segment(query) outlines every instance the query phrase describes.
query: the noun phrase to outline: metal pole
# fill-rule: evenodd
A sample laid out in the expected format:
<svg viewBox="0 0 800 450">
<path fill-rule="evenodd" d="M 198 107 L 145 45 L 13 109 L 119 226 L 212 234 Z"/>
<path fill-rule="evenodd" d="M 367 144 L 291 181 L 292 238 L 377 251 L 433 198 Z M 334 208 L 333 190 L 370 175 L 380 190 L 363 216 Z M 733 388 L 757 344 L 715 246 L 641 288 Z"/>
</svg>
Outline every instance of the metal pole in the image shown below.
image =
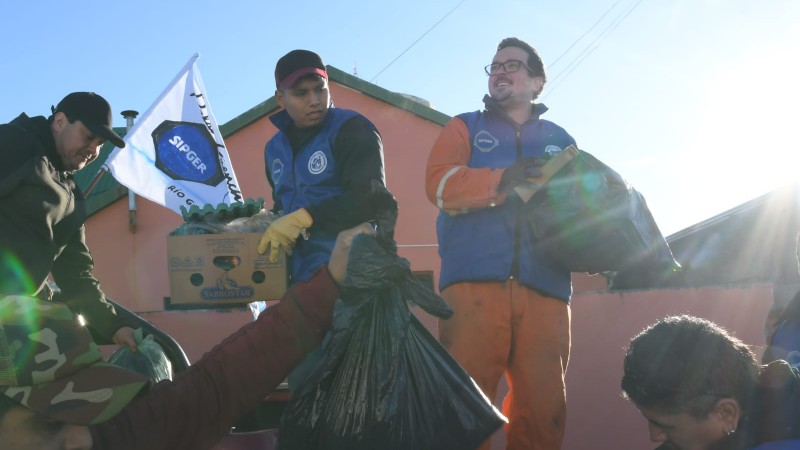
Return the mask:
<svg viewBox="0 0 800 450">
<path fill-rule="evenodd" d="M 83 194 L 86 199 L 89 195 L 92 190 L 93 190 L 97 183 L 107 171 L 103 166 L 97 173 L 93 179 L 89 184 L 86 189 L 83 190 Z"/>
<path fill-rule="evenodd" d="M 128 192 L 129 214 L 129 230 L 132 234 L 136 232 L 136 194 L 130 188 Z M 134 110 L 126 110 L 121 112 L 121 114 L 126 120 L 127 131 L 130 131 L 134 124 L 134 119 L 138 116 L 138 112 Z"/>
</svg>

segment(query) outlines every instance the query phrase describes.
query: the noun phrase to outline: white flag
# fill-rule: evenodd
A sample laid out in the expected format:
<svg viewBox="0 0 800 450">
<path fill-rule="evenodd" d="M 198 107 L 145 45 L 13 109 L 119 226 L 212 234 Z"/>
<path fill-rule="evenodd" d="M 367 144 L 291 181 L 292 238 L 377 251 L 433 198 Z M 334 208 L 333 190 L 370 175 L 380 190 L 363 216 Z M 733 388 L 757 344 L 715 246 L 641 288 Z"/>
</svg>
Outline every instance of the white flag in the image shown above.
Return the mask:
<svg viewBox="0 0 800 450">
<path fill-rule="evenodd" d="M 200 54 L 195 54 L 167 88 L 129 131 L 124 138 L 125 148 L 116 148 L 109 156 L 104 166 L 108 169 L 119 182 L 138 194 L 181 214 L 181 206 L 187 209 L 192 205 L 197 205 L 242 202 L 242 195 L 217 123 L 213 115 L 196 62 Z"/>
</svg>

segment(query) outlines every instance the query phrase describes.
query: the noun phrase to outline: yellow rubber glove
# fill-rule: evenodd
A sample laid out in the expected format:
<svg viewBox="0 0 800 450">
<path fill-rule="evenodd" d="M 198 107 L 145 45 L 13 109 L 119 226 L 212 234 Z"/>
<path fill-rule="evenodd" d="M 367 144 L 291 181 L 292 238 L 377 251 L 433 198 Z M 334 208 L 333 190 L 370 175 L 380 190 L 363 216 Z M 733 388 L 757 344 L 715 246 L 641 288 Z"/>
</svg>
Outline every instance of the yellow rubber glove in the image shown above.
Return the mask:
<svg viewBox="0 0 800 450">
<path fill-rule="evenodd" d="M 279 251 L 282 247 L 287 255 L 291 255 L 296 241 L 303 230 L 312 226 L 313 220 L 309 213 L 303 208 L 281 217 L 274 221 L 265 232 L 260 240 L 258 247 L 259 254 L 265 254 L 268 248 L 270 249 L 270 262 L 275 263 L 278 259 Z"/>
</svg>

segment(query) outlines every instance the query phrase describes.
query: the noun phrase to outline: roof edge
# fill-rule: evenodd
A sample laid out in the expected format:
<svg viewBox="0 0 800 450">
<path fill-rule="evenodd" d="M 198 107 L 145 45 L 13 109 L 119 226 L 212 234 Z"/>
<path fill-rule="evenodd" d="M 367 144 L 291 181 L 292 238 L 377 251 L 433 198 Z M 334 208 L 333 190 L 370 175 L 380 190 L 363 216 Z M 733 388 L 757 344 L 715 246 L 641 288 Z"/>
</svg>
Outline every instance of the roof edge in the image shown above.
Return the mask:
<svg viewBox="0 0 800 450">
<path fill-rule="evenodd" d="M 424 119 L 443 126 L 450 121 L 451 116 L 436 110 L 406 96 L 388 90 L 340 70 L 332 66 L 326 66 L 328 70 L 329 78 L 339 83 L 360 91 L 367 95 L 407 111 Z"/>
<path fill-rule="evenodd" d="M 220 131 L 223 137 L 226 138 L 256 121 L 262 117 L 280 108 L 278 103 L 274 96 L 262 102 L 220 126 Z"/>
<path fill-rule="evenodd" d="M 356 90 L 366 95 L 411 113 L 423 119 L 434 123 L 443 126 L 450 121 L 452 117 L 405 96 L 385 89 L 347 73 L 333 66 L 326 65 L 329 79 L 342 85 Z M 280 108 L 274 96 L 273 96 L 220 126 L 223 137 L 227 137 L 233 134 L 264 116 Z"/>
<path fill-rule="evenodd" d="M 97 212 L 109 206 L 118 200 L 128 195 L 129 189 L 115 181 L 115 186 L 108 190 L 96 193 L 92 193 L 86 200 L 87 216 L 91 216 Z"/>
<path fill-rule="evenodd" d="M 780 185 L 769 191 L 747 201 L 687 227 L 676 232 L 666 237 L 667 243 L 684 238 L 697 232 L 708 228 L 718 223 L 745 212 L 751 209 L 758 208 L 768 201 L 780 195 L 789 195 L 800 196 L 800 182 L 788 182 Z"/>
</svg>

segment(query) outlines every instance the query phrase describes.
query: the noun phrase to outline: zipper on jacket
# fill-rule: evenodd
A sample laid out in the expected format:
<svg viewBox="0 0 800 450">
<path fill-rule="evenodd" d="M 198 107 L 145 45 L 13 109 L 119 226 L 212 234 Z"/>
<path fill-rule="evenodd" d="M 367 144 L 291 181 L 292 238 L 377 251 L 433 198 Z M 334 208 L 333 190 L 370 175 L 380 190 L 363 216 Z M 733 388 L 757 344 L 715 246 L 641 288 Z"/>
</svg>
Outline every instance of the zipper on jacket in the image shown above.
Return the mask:
<svg viewBox="0 0 800 450">
<path fill-rule="evenodd" d="M 515 201 L 514 206 L 514 239 L 513 254 L 510 274 L 510 278 L 518 278 L 519 274 L 520 234 L 520 228 L 522 225 L 522 219 L 520 203 L 521 202 Z M 517 125 L 515 130 L 516 136 L 516 161 L 521 160 L 522 152 L 521 143 L 522 145 L 520 127 Z"/>
</svg>

